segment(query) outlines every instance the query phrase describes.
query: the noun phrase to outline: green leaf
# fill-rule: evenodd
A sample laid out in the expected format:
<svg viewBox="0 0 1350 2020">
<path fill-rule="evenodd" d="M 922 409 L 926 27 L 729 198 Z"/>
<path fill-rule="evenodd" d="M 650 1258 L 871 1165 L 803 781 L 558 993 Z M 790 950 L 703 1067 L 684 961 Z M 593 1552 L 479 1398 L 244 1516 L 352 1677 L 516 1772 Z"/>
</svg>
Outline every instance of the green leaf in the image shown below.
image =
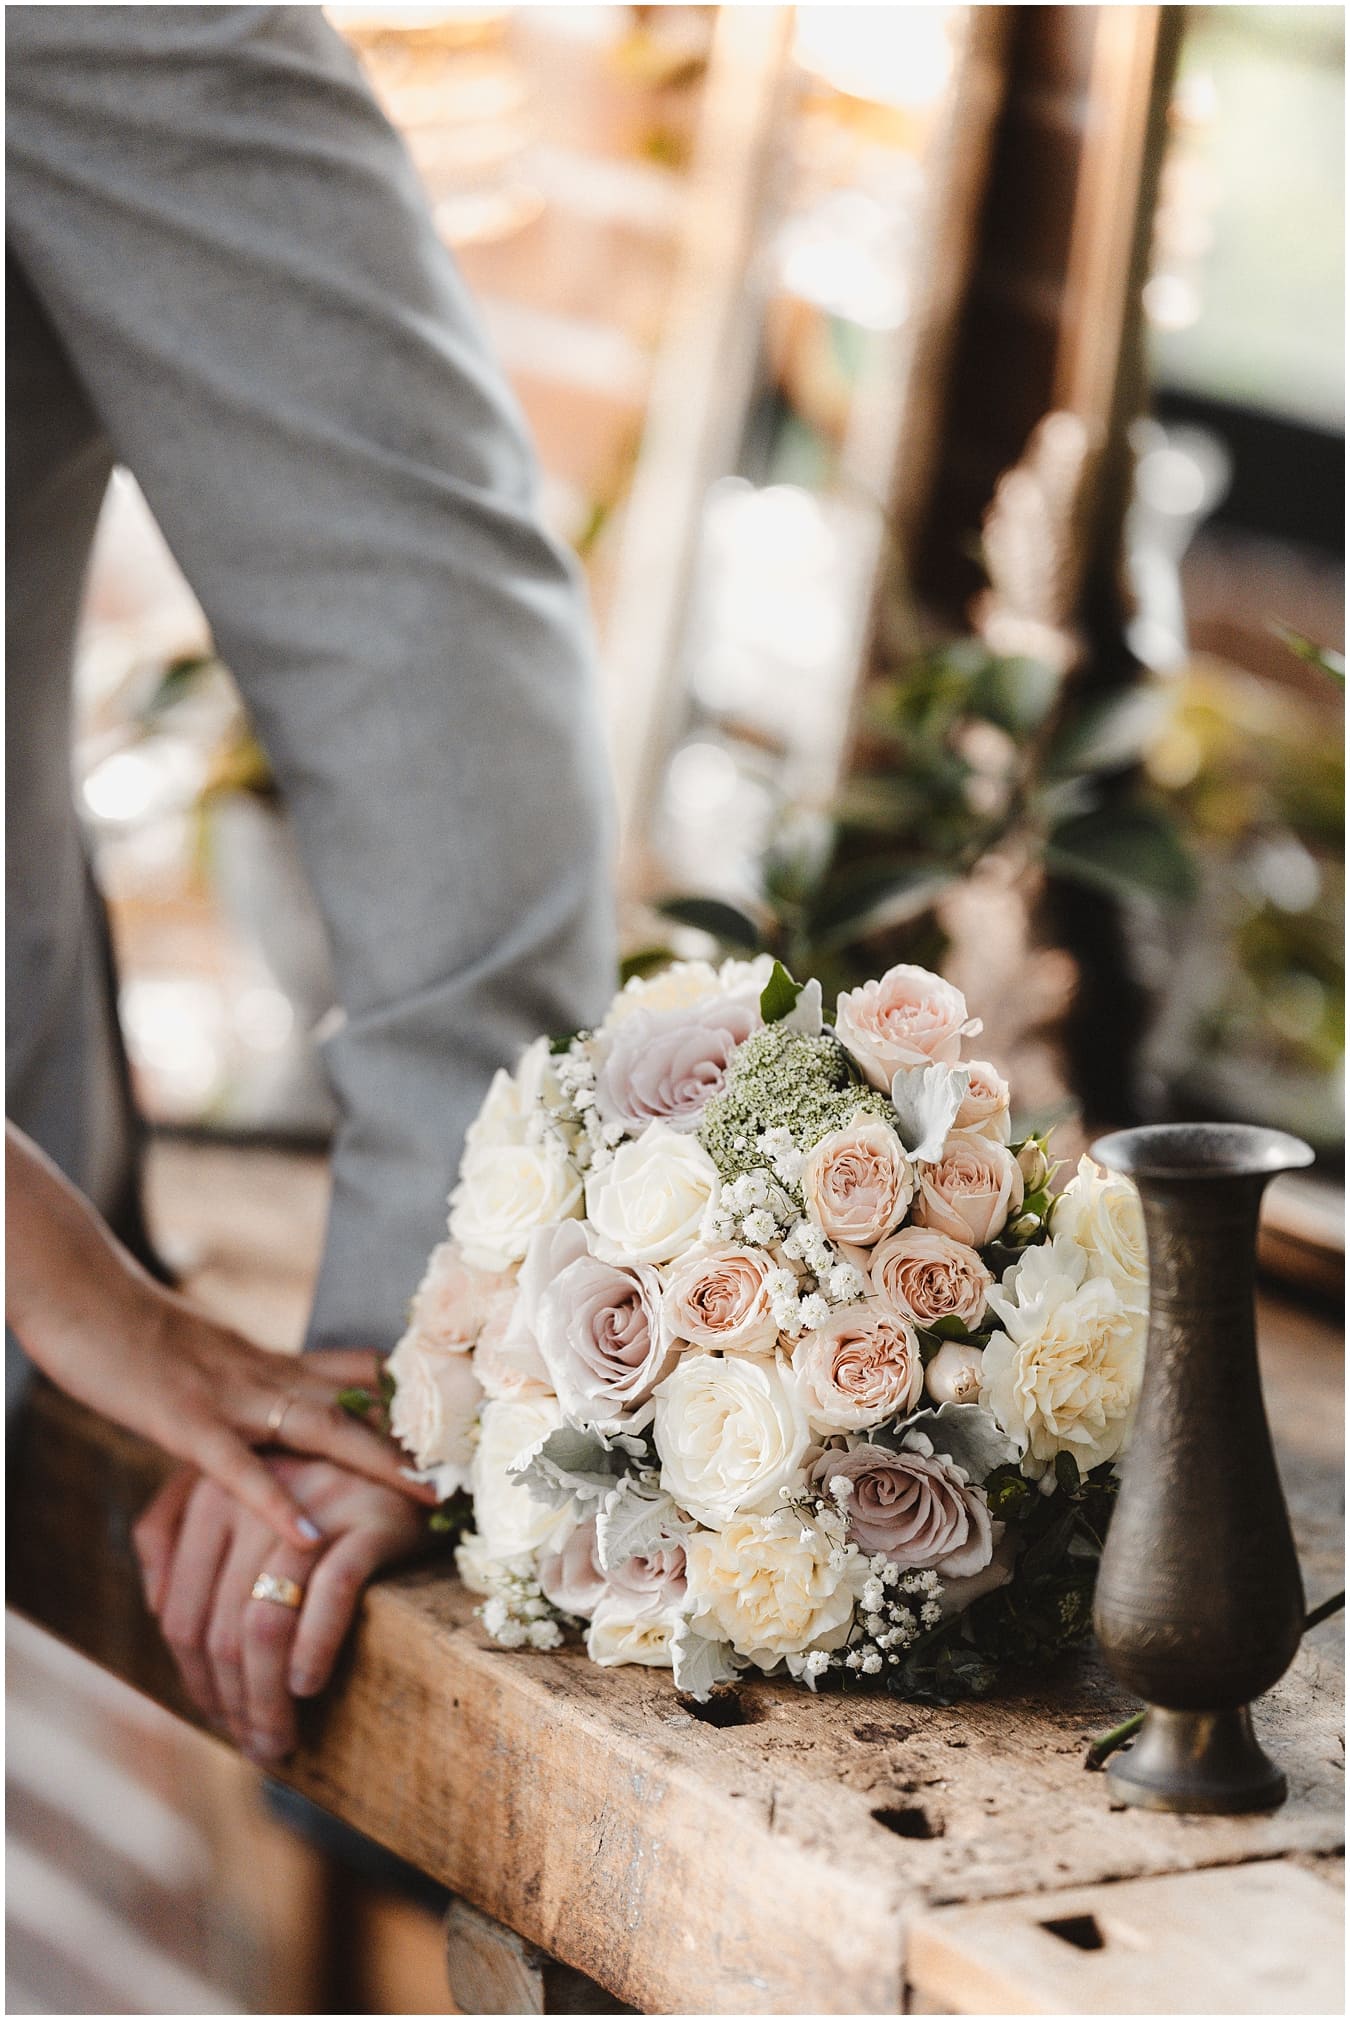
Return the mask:
<svg viewBox="0 0 1350 2020">
<path fill-rule="evenodd" d="M 339 1391 L 336 1399 L 340 1407 L 348 1413 L 358 1418 L 364 1418 L 376 1406 L 378 1399 L 371 1391 L 363 1387 L 350 1387 Z"/>
<path fill-rule="evenodd" d="M 724 901 L 712 898 L 674 896 L 656 901 L 655 910 L 673 921 L 707 933 L 729 946 L 745 952 L 760 952 L 764 938 L 757 924 L 744 913 Z"/>
<path fill-rule="evenodd" d="M 1276 620 L 1271 625 L 1272 630 L 1296 656 L 1305 662 L 1317 666 L 1334 681 L 1344 687 L 1346 675 L 1345 660 L 1341 654 L 1330 648 L 1321 645 L 1282 621 Z"/>
<path fill-rule="evenodd" d="M 766 1026 L 777 1022 L 790 1015 L 797 1003 L 804 985 L 795 982 L 781 961 L 775 960 L 771 974 L 760 996 L 760 1013 Z"/>
<path fill-rule="evenodd" d="M 1139 684 L 1119 693 L 1087 701 L 1075 711 L 1054 736 L 1045 760 L 1048 775 L 1061 778 L 1080 773 L 1122 770 L 1136 762 L 1155 737 L 1168 709 L 1168 697 L 1160 687 Z"/>
<path fill-rule="evenodd" d="M 969 696 L 969 709 L 1018 738 L 1031 734 L 1044 721 L 1055 702 L 1061 686 L 1061 676 L 1045 662 L 1024 658 L 990 658 L 973 680 Z"/>
<path fill-rule="evenodd" d="M 672 950 L 663 946 L 650 946 L 631 953 L 621 961 L 619 972 L 621 986 L 633 979 L 645 977 L 670 964 L 676 958 Z"/>
<path fill-rule="evenodd" d="M 865 862 L 831 880 L 811 910 L 810 929 L 821 950 L 830 951 L 877 933 L 910 923 L 928 911 L 942 891 L 954 881 L 952 872 L 930 863 L 916 863 L 911 859 L 883 858 Z"/>
<path fill-rule="evenodd" d="M 550 1038 L 548 1047 L 550 1056 L 559 1056 L 568 1052 L 577 1037 L 583 1034 L 579 1031 L 557 1035 Z"/>
<path fill-rule="evenodd" d="M 1145 804 L 1102 807 L 1061 824 L 1053 830 L 1045 849 L 1045 867 L 1054 875 L 1128 898 L 1144 897 L 1156 903 L 1170 905 L 1193 899 L 1197 889 L 1196 869 L 1175 822 L 1161 810 Z"/>
<path fill-rule="evenodd" d="M 428 1518 L 428 1528 L 432 1533 L 443 1534 L 452 1533 L 458 1525 L 456 1518 L 444 1509 L 435 1509 Z"/>
<path fill-rule="evenodd" d="M 1081 1485 L 1081 1475 L 1076 1461 L 1072 1454 L 1062 1450 L 1055 1455 L 1054 1466 L 1055 1477 L 1060 1489 L 1071 1496 L 1077 1494 Z"/>
<path fill-rule="evenodd" d="M 1013 1462 L 998 1466 L 986 1479 L 984 1485 L 991 1512 L 1001 1520 L 1018 1519 L 1038 1500 L 1036 1491 L 1028 1480 L 1023 1476 L 1017 1463 Z"/>
</svg>

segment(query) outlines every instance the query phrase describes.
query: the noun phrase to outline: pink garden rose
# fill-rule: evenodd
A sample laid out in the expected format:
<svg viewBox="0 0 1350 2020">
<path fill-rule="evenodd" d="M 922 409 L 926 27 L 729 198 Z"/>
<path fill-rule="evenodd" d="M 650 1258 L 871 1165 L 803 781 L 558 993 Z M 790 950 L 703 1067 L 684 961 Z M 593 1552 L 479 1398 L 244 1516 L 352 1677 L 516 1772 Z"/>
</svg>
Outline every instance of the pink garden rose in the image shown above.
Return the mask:
<svg viewBox="0 0 1350 2020">
<path fill-rule="evenodd" d="M 942 1318 L 957 1317 L 968 1330 L 976 1330 L 984 1314 L 987 1292 L 994 1279 L 970 1245 L 928 1228 L 907 1227 L 890 1236 L 872 1251 L 868 1271 L 872 1292 L 891 1308 L 920 1327 L 933 1327 Z"/>
<path fill-rule="evenodd" d="M 447 1351 L 467 1351 L 475 1344 L 489 1315 L 499 1310 L 502 1290 L 511 1288 L 513 1280 L 509 1272 L 488 1272 L 469 1265 L 454 1241 L 443 1241 L 433 1250 L 410 1311 L 409 1328 L 424 1344 Z"/>
<path fill-rule="evenodd" d="M 694 1252 L 674 1263 L 665 1271 L 664 1316 L 670 1334 L 691 1345 L 713 1350 L 757 1353 L 773 1351 L 779 1330 L 770 1306 L 767 1284 L 776 1264 L 767 1250 L 748 1246 L 721 1245 Z"/>
<path fill-rule="evenodd" d="M 1010 1131 L 1010 1090 L 1008 1084 L 988 1061 L 970 1061 L 970 1082 L 953 1124 L 954 1129 L 983 1134 L 1003 1143 L 1008 1142 Z"/>
<path fill-rule="evenodd" d="M 828 1495 L 832 1480 L 846 1478 L 853 1488 L 846 1501 L 850 1537 L 865 1555 L 883 1555 L 903 1569 L 932 1570 L 945 1578 L 966 1578 L 989 1565 L 994 1543 L 993 1525 L 983 1490 L 971 1484 L 963 1470 L 934 1452 L 927 1437 L 917 1433 L 899 1453 L 872 1443 L 860 1443 L 850 1451 L 825 1451 L 813 1469 L 813 1481 Z"/>
<path fill-rule="evenodd" d="M 959 1060 L 962 1037 L 971 1026 L 964 997 L 952 984 L 920 967 L 900 963 L 880 978 L 839 996 L 835 1024 L 837 1037 L 856 1061 L 872 1085 L 888 1094 L 896 1071 L 932 1063 L 954 1064 Z"/>
<path fill-rule="evenodd" d="M 679 1130 L 695 1130 L 707 1100 L 721 1091 L 732 1054 L 762 1024 L 757 1004 L 734 996 L 717 995 L 688 1009 L 632 1011 L 603 1041 L 595 1086 L 595 1106 L 603 1122 L 620 1123 L 635 1135 L 653 1121 L 662 1121 Z"/>
<path fill-rule="evenodd" d="M 920 1189 L 913 1208 L 913 1221 L 978 1249 L 994 1239 L 1022 1206 L 1025 1185 L 1017 1162 L 1004 1145 L 972 1132 L 953 1132 L 947 1139 L 939 1159 L 920 1168 Z"/>
<path fill-rule="evenodd" d="M 792 1362 L 813 1432 L 858 1431 L 913 1409 L 922 1392 L 922 1361 L 917 1337 L 908 1321 L 876 1299 L 868 1299 L 836 1309 L 825 1323 L 798 1341 Z"/>
<path fill-rule="evenodd" d="M 914 1192 L 914 1173 L 896 1131 L 881 1117 L 860 1114 L 846 1127 L 826 1135 L 807 1153 L 800 1178 L 807 1213 L 831 1240 L 868 1247 L 897 1226 L 906 1213 Z"/>
<path fill-rule="evenodd" d="M 444 1496 L 467 1484 L 473 1452 L 472 1434 L 484 1396 L 472 1356 L 460 1351 L 443 1351 L 427 1345 L 418 1334 L 410 1332 L 400 1341 L 389 1358 L 388 1369 L 396 1384 L 390 1415 L 390 1427 L 394 1437 L 408 1450 L 418 1470 L 445 1469 L 438 1488 Z"/>
<path fill-rule="evenodd" d="M 624 1266 L 602 1262 L 587 1252 L 568 1264 L 545 1289 L 537 1305 L 536 1328 L 541 1353 L 564 1411 L 574 1423 L 612 1428 L 642 1429 L 653 1413 L 652 1391 L 674 1365 L 678 1350 L 663 1320 L 661 1282 L 654 1268 L 643 1264 Z"/>
</svg>

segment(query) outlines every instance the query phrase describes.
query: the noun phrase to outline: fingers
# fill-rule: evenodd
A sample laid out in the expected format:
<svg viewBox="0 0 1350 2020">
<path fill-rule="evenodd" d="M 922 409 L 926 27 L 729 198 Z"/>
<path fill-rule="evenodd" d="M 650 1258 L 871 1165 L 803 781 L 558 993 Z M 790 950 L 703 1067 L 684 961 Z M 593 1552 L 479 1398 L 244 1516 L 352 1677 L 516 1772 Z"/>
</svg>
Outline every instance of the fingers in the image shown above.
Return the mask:
<svg viewBox="0 0 1350 2020">
<path fill-rule="evenodd" d="M 327 1684 L 340 1647 L 354 1617 L 364 1585 L 385 1562 L 409 1547 L 406 1539 L 383 1527 L 362 1527 L 351 1530 L 329 1548 L 312 1575 L 300 1618 L 289 1669 L 290 1690 L 299 1698 L 318 1694 Z"/>
<path fill-rule="evenodd" d="M 249 1751 L 251 1732 L 248 1720 L 244 1670 L 244 1642 L 245 1616 L 255 1578 L 277 1546 L 275 1537 L 254 1517 L 241 1513 L 217 1584 L 206 1634 L 206 1651 L 214 1691 L 232 1738 L 243 1751 Z M 274 1606 L 288 1644 L 294 1632 L 294 1615 Z"/>
<path fill-rule="evenodd" d="M 381 1374 L 385 1365 L 384 1357 L 370 1349 L 320 1349 L 303 1355 L 292 1365 L 307 1374 L 319 1375 L 335 1387 L 362 1387 L 378 1393 Z"/>
<path fill-rule="evenodd" d="M 395 1489 L 413 1499 L 430 1506 L 437 1499 L 433 1488 L 416 1484 L 405 1476 L 408 1459 L 398 1448 L 351 1417 L 337 1404 L 298 1398 L 286 1412 L 277 1440 L 295 1452 L 326 1458 L 366 1478 Z"/>
<path fill-rule="evenodd" d="M 295 1712 L 288 1681 L 292 1649 L 296 1634 L 297 1612 L 278 1603 L 249 1596 L 244 1602 L 242 1626 L 242 1675 L 246 1738 L 245 1749 L 259 1765 L 275 1764 L 293 1749 L 296 1738 Z M 302 1586 L 315 1572 L 313 1553 L 275 1545 L 258 1568 Z"/>
<path fill-rule="evenodd" d="M 133 1542 L 140 1566 L 146 1604 L 151 1612 L 158 1615 L 162 1604 L 165 1581 L 172 1561 L 174 1546 L 188 1502 L 198 1478 L 192 1468 L 181 1468 L 172 1475 L 143 1511 L 133 1529 Z"/>
<path fill-rule="evenodd" d="M 163 1633 L 173 1653 L 189 1696 L 208 1719 L 218 1724 L 222 1711 L 205 1645 L 218 1576 L 234 1533 L 234 1505 L 212 1481 L 195 1481 L 164 1584 L 160 1620 Z"/>
<path fill-rule="evenodd" d="M 213 1478 L 278 1537 L 289 1541 L 299 1550 L 311 1549 L 321 1541 L 321 1531 L 264 1464 L 235 1434 L 219 1424 L 206 1426 L 195 1441 L 192 1456 L 201 1472 Z M 353 1423 L 348 1427 L 372 1445 L 377 1442 Z M 311 1412 L 313 1406 L 294 1405 L 292 1413 L 298 1416 L 302 1407 Z M 318 1450 L 316 1446 L 307 1445 L 299 1449 Z"/>
</svg>

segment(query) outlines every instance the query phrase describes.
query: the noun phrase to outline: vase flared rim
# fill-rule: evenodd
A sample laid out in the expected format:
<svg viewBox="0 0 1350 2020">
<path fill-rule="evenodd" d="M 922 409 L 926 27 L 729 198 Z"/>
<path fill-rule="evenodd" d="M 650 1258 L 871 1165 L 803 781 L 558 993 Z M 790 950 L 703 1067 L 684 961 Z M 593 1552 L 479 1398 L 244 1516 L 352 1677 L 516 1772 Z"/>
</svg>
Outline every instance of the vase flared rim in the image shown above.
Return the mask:
<svg viewBox="0 0 1350 2020">
<path fill-rule="evenodd" d="M 1219 1178 L 1266 1177 L 1311 1165 L 1315 1154 L 1307 1143 L 1287 1132 L 1248 1124 L 1211 1122 L 1151 1125 L 1114 1132 L 1097 1140 L 1091 1147 L 1091 1157 L 1107 1168 L 1135 1178 L 1214 1180 Z"/>
</svg>

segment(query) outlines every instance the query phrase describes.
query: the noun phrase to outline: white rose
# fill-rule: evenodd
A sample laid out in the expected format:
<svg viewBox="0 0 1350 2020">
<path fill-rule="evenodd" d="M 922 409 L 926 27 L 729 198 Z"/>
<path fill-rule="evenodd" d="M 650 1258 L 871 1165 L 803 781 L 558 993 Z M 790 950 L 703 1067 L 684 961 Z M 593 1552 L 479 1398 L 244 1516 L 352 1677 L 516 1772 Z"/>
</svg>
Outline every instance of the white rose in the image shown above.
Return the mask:
<svg viewBox="0 0 1350 2020">
<path fill-rule="evenodd" d="M 1143 1314 L 1148 1312 L 1149 1278 L 1147 1249 L 1142 1209 L 1134 1183 L 1122 1174 L 1105 1172 L 1086 1154 L 1080 1158 L 1076 1175 L 1054 1204 L 1051 1222 L 1053 1233 L 1066 1235 L 1086 1251 L 1089 1272 L 1106 1276 L 1115 1287 L 1127 1309 Z"/>
<path fill-rule="evenodd" d="M 574 1217 L 580 1212 L 582 1191 L 581 1176 L 558 1141 L 549 1139 L 537 1144 L 477 1145 L 465 1150 L 458 1183 L 451 1196 L 450 1231 L 470 1265 L 485 1270 L 502 1271 L 523 1258 L 534 1228 Z"/>
<path fill-rule="evenodd" d="M 543 1036 L 532 1043 L 522 1055 L 513 1074 L 501 1068 L 496 1073 L 477 1116 L 466 1133 L 467 1148 L 501 1147 L 531 1140 L 529 1125 L 561 1104 L 561 1095 L 553 1066 L 549 1040 Z"/>
<path fill-rule="evenodd" d="M 601 1033 L 609 1033 L 636 1010 L 659 1012 L 694 1007 L 719 993 L 719 977 L 711 965 L 703 961 L 673 962 L 652 976 L 631 978 L 613 1000 L 600 1027 Z"/>
<path fill-rule="evenodd" d="M 576 1520 L 570 1505 L 558 1510 L 535 1498 L 509 1468 L 516 1459 L 563 1423 L 562 1410 L 554 1398 L 530 1396 L 509 1400 L 488 1400 L 482 1408 L 479 1439 L 469 1477 L 482 1558 L 498 1563 L 533 1558 L 538 1552 L 560 1550 Z"/>
<path fill-rule="evenodd" d="M 467 1484 L 473 1452 L 472 1433 L 484 1395 L 469 1353 L 428 1346 L 416 1331 L 409 1331 L 396 1346 L 387 1365 L 396 1385 L 390 1415 L 390 1429 L 395 1439 L 409 1451 L 418 1470 L 446 1469 L 438 1485 L 443 1497 Z"/>
<path fill-rule="evenodd" d="M 716 1532 L 697 1531 L 686 1541 L 686 1573 L 692 1625 L 708 1639 L 729 1641 L 738 1652 L 763 1669 L 771 1669 L 781 1658 L 810 1648 L 833 1649 L 846 1639 L 852 1623 L 855 1601 L 868 1568 L 856 1551 L 840 1549 L 826 1534 L 791 1510 L 765 1516 L 741 1515 Z"/>
<path fill-rule="evenodd" d="M 632 1664 L 664 1668 L 672 1667 L 672 1638 L 680 1616 L 679 1610 L 671 1607 L 649 1610 L 618 1595 L 607 1595 L 596 1607 L 586 1637 L 587 1652 L 591 1661 L 601 1666 Z"/>
<path fill-rule="evenodd" d="M 633 1142 L 622 1144 L 609 1164 L 586 1180 L 586 1210 L 595 1232 L 595 1253 L 606 1261 L 631 1264 L 667 1262 L 696 1244 L 703 1215 L 718 1193 L 718 1174 L 710 1157 L 696 1139 L 655 1121 Z"/>
<path fill-rule="evenodd" d="M 989 1294 L 989 1303 L 1006 1328 L 988 1341 L 982 1362 L 983 1399 L 1004 1429 L 1024 1448 L 1023 1471 L 1033 1478 L 1045 1473 L 1059 1451 L 1071 1452 L 1082 1474 L 1118 1455 L 1128 1438 L 1142 1380 L 1145 1344 L 1145 1317 L 1127 1308 L 1115 1286 L 1105 1276 L 1089 1275 L 1086 1252 L 1060 1233 L 1049 1243 L 1031 1249 Z"/>
<path fill-rule="evenodd" d="M 769 1360 L 688 1353 L 656 1391 L 655 1440 L 661 1460 L 661 1484 L 679 1506 L 700 1521 L 718 1527 L 741 1510 L 775 1507 L 781 1487 L 798 1485 L 810 1437 L 804 1405 L 796 1383 L 785 1364 Z"/>
</svg>

